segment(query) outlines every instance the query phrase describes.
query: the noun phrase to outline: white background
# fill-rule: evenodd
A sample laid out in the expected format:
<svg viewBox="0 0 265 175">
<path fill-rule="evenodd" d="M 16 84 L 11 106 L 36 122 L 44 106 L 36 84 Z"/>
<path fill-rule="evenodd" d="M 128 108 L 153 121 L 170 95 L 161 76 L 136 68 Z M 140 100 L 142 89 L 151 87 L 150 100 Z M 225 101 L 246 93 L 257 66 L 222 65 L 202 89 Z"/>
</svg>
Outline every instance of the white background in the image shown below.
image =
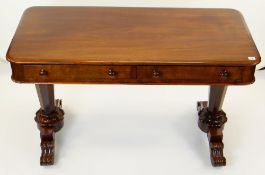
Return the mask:
<svg viewBox="0 0 265 175">
<path fill-rule="evenodd" d="M 39 160 L 40 151 L 39 144 L 39 134 L 33 119 L 35 111 L 39 108 L 38 100 L 33 84 L 16 84 L 11 82 L 10 78 L 11 72 L 9 64 L 0 64 L 0 171 L 0 175 L 50 175 L 59 174 L 120 175 L 202 174 L 207 175 L 214 174 L 218 175 L 229 174 L 234 175 L 265 174 L 265 116 L 265 71 L 256 71 L 256 81 L 253 85 L 229 87 L 223 109 L 227 112 L 228 120 L 224 132 L 225 153 L 227 160 L 227 166 L 220 168 L 212 168 L 209 159 L 208 142 L 205 134 L 197 128 L 196 101 L 207 99 L 207 86 L 155 86 L 101 85 L 56 85 L 56 96 L 63 99 L 63 106 L 66 113 L 65 118 L 65 126 L 56 136 L 56 165 L 49 167 L 39 167 Z M 121 6 L 188 7 L 215 7 L 234 8 L 240 10 L 243 14 L 262 57 L 265 53 L 265 25 L 264 0 L 170 0 L 137 0 L 131 1 L 111 0 L 83 1 L 79 0 L 73 1 L 64 1 L 10 0 L 0 2 L 0 56 L 4 58 L 6 50 L 13 35 L 22 13 L 25 8 L 36 5 L 66 5 Z"/>
</svg>

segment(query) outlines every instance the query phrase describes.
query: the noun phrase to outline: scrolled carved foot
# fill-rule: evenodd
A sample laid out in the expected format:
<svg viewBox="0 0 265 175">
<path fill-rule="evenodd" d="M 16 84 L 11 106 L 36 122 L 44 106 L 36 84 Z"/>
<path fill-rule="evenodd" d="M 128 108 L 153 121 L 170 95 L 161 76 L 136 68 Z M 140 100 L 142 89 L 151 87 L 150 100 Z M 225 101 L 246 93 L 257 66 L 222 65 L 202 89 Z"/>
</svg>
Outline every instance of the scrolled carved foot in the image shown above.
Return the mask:
<svg viewBox="0 0 265 175">
<path fill-rule="evenodd" d="M 54 138 L 53 133 L 55 132 L 51 131 L 50 130 L 51 134 L 47 135 L 44 135 L 40 134 L 41 138 L 41 144 L 40 144 L 42 152 L 41 154 L 40 161 L 40 165 L 53 165 L 54 163 Z"/>
<path fill-rule="evenodd" d="M 224 156 L 223 155 L 223 151 L 224 145 L 222 141 L 223 136 L 222 134 L 222 130 L 217 128 L 209 128 L 208 136 L 210 151 L 211 162 L 213 166 L 225 166 L 226 164 L 226 160 Z"/>
<path fill-rule="evenodd" d="M 64 112 L 61 107 L 62 107 L 62 103 L 61 100 L 56 100 L 55 103 L 55 110 L 48 114 L 44 114 L 46 113 L 41 109 L 36 112 L 36 115 L 35 120 L 40 131 L 41 144 L 40 144 L 42 152 L 41 154 L 40 161 L 40 165 L 53 165 L 54 163 L 54 133 L 60 130 L 63 126 Z"/>
<path fill-rule="evenodd" d="M 199 117 L 198 124 L 199 127 L 202 131 L 207 133 L 208 138 L 209 142 L 210 152 L 211 162 L 213 166 L 225 166 L 226 164 L 226 160 L 224 156 L 223 155 L 223 151 L 224 145 L 222 141 L 223 137 L 222 131 L 224 127 L 225 122 L 227 121 L 226 114 L 222 111 L 218 111 L 214 113 L 209 111 L 207 106 L 207 102 L 203 101 L 205 102 L 198 102 L 197 105 L 198 113 Z"/>
</svg>

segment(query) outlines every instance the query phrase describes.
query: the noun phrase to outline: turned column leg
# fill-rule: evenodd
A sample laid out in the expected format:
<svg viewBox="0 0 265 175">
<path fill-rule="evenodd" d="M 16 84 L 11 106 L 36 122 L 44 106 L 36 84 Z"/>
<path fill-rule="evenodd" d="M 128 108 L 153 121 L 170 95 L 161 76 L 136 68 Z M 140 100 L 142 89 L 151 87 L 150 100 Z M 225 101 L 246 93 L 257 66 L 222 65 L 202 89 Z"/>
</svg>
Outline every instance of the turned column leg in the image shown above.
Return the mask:
<svg viewBox="0 0 265 175">
<path fill-rule="evenodd" d="M 226 114 L 222 110 L 222 106 L 225 95 L 227 88 L 227 86 L 216 85 L 212 85 L 211 87 L 210 85 L 209 98 L 209 106 L 206 101 L 202 101 L 197 104 L 199 118 L 198 123 L 199 128 L 204 132 L 206 132 L 208 137 L 209 142 L 210 152 L 211 161 L 213 166 L 225 166 L 226 164 L 226 160 L 224 156 L 223 155 L 223 151 L 224 145 L 222 141 L 223 137 L 223 135 L 222 131 L 224 127 L 225 122 L 227 121 Z"/>
<path fill-rule="evenodd" d="M 64 113 L 62 109 L 61 110 L 62 103 L 61 105 L 61 100 L 56 100 L 55 102 L 54 95 L 54 86 L 51 84 L 35 84 L 36 88 L 41 107 L 36 113 L 35 121 L 37 122 L 37 125 L 40 131 L 41 144 L 40 144 L 42 152 L 41 155 L 40 160 L 40 164 L 43 165 L 50 165 L 54 164 L 54 133 L 60 130 L 63 126 L 63 117 Z"/>
</svg>

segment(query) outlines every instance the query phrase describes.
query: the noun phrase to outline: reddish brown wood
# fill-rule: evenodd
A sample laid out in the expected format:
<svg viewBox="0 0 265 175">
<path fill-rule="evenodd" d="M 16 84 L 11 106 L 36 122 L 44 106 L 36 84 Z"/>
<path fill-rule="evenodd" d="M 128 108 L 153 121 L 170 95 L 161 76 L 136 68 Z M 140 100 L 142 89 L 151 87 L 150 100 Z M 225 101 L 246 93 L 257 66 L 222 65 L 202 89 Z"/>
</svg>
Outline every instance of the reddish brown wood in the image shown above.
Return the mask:
<svg viewBox="0 0 265 175">
<path fill-rule="evenodd" d="M 54 111 L 55 107 L 54 102 L 54 85 L 43 85 L 37 84 L 35 85 L 39 100 L 41 108 L 45 113 L 46 114 L 48 114 Z"/>
<path fill-rule="evenodd" d="M 260 56 L 242 17 L 239 12 L 229 9 L 185 9 L 151 8 L 113 8 L 91 7 L 32 7 L 25 11 L 7 54 L 8 59 L 12 65 L 12 77 L 14 81 L 30 83 L 107 83 L 156 84 L 248 84 L 254 82 L 254 75 L 255 65 L 260 62 Z M 118 74 L 111 77 L 105 72 L 114 65 L 120 65 L 115 67 Z M 153 80 L 153 69 L 161 69 L 161 77 Z M 228 77 L 221 76 L 223 71 L 228 71 Z M 146 65 L 161 66 L 154 68 Z M 162 68 L 161 65 L 174 67 Z M 255 57 L 254 61 L 248 57 Z"/>
<path fill-rule="evenodd" d="M 74 65 L 25 65 L 11 63 L 13 69 L 12 79 L 17 82 L 26 83 L 85 83 L 89 84 L 93 83 L 102 84 L 117 84 L 115 83 L 137 84 L 203 84 L 207 85 L 212 84 L 240 85 L 253 83 L 255 79 L 254 74 L 255 66 L 213 66 L 110 66 Z M 111 70 L 114 75 L 109 75 Z M 154 76 L 154 72 L 160 76 Z M 226 72 L 226 76 L 222 75 Z"/>
<path fill-rule="evenodd" d="M 242 16 L 238 11 L 230 9 L 193 9 L 161 8 L 122 8 L 114 7 L 110 8 L 100 7 L 32 7 L 25 11 L 9 49 L 7 57 L 10 62 L 19 63 L 45 64 L 49 63 L 54 64 L 115 64 L 124 65 L 131 64 L 174 65 L 185 64 L 192 65 L 196 64 L 207 65 L 255 65 L 260 62 L 260 57 Z M 256 60 L 249 60 L 248 57 L 256 57 Z"/>
<path fill-rule="evenodd" d="M 221 110 L 226 92 L 227 90 L 227 86 L 213 85 L 211 87 L 210 85 L 209 96 L 209 109 L 207 109 L 211 112 L 216 112 Z"/>
<path fill-rule="evenodd" d="M 42 108 L 38 110 L 36 114 L 35 120 L 40 131 L 41 144 L 40 144 L 42 152 L 41 154 L 40 161 L 40 165 L 50 165 L 54 164 L 54 133 L 60 130 L 63 126 L 63 117 L 64 113 L 62 109 L 62 105 L 61 100 L 58 100 L 54 101 L 54 89 L 53 85 L 49 85 L 41 84 L 43 85 L 36 84 L 36 87 L 41 107 Z"/>
<path fill-rule="evenodd" d="M 254 81 L 254 77 L 248 77 L 248 79 L 243 79 L 242 75 L 243 73 L 244 67 L 237 67 L 215 66 L 138 66 L 137 68 L 138 82 L 145 83 L 150 83 L 157 84 L 155 83 L 182 84 L 243 84 Z M 228 76 L 224 77 L 223 75 L 224 71 L 228 73 Z"/>
<path fill-rule="evenodd" d="M 210 152 L 211 161 L 213 166 L 225 166 L 226 164 L 226 160 L 224 156 L 223 155 L 223 151 L 224 145 L 222 141 L 223 137 L 223 135 L 222 131 L 227 120 L 226 115 L 222 110 L 222 106 L 225 94 L 227 87 L 225 86 L 218 86 L 214 85 L 216 86 L 210 86 L 209 97 L 209 106 L 207 106 L 207 102 L 198 102 L 197 109 L 198 107 L 199 116 L 198 125 L 199 127 L 202 131 L 207 133 L 208 138 L 209 142 Z"/>
<path fill-rule="evenodd" d="M 54 147 L 54 132 L 58 131 L 63 125 L 63 112 L 59 102 L 54 104 L 53 84 L 58 83 L 137 84 L 184 84 L 211 85 L 209 101 L 209 107 L 204 103 L 199 103 L 199 127 L 208 134 L 212 164 L 216 166 L 226 165 L 223 155 L 222 130 L 227 118 L 221 108 L 226 85 L 240 85 L 254 83 L 255 66 L 260 62 L 260 56 L 243 18 L 239 12 L 231 9 L 201 9 L 147 8 L 65 7 L 32 7 L 25 11 L 7 53 L 7 59 L 11 62 L 12 72 L 12 79 L 17 82 L 38 84 L 37 86 L 41 107 L 35 118 L 41 131 L 42 147 L 41 165 L 52 164 L 54 159 L 53 151 Z"/>
</svg>

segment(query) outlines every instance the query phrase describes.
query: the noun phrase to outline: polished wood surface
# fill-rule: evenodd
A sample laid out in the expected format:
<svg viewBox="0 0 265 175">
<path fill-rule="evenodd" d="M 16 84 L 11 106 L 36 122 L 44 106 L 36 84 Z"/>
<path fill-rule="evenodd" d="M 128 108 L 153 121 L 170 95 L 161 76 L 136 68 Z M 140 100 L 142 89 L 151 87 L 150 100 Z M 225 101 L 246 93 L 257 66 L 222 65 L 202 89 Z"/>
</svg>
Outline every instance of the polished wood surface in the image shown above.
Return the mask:
<svg viewBox="0 0 265 175">
<path fill-rule="evenodd" d="M 242 16 L 238 11 L 227 9 L 184 9 L 162 8 L 118 8 L 90 7 L 35 7 L 27 9 L 23 16 L 7 53 L 7 58 L 11 63 L 13 80 L 22 83 L 35 83 L 41 105 L 41 109 L 37 111 L 35 119 L 41 132 L 41 146 L 42 150 L 41 165 L 50 165 L 54 163 L 54 133 L 63 127 L 63 111 L 59 100 L 54 103 L 53 83 L 62 83 L 129 84 L 187 84 L 210 85 L 209 105 L 205 102 L 199 102 L 197 107 L 199 116 L 198 124 L 201 130 L 207 133 L 209 141 L 211 159 L 213 166 L 223 166 L 227 163 L 223 153 L 222 131 L 227 120 L 226 115 L 222 110 L 222 105 L 227 85 L 240 85 L 253 83 L 256 64 L 260 63 L 260 56 L 253 41 Z"/>
<path fill-rule="evenodd" d="M 54 101 L 54 85 L 41 85 L 37 84 L 35 85 L 39 100 L 40 104 L 42 110 L 47 114 L 52 113 L 50 112 L 54 111 L 55 106 Z"/>
<path fill-rule="evenodd" d="M 80 83 L 115 84 L 119 83 L 128 84 L 198 84 L 202 85 L 217 84 L 236 85 L 253 83 L 255 79 L 254 74 L 255 66 L 250 66 L 246 67 L 242 66 L 169 66 L 122 66 L 124 65 L 116 66 L 108 66 L 74 65 L 44 65 L 12 64 L 12 79 L 17 82 L 24 83 Z"/>
<path fill-rule="evenodd" d="M 59 131 L 63 126 L 64 124 L 64 119 L 63 114 L 64 116 L 64 112 L 62 109 L 62 104 L 61 100 L 55 100 L 54 97 L 54 85 L 50 84 L 36 84 L 36 88 L 40 103 L 41 108 L 36 112 L 36 115 L 35 120 L 40 131 L 41 144 L 40 145 L 41 148 L 40 165 L 53 165 L 54 163 L 54 157 L 55 143 L 54 139 L 55 132 Z"/>
<path fill-rule="evenodd" d="M 228 86 L 216 85 L 212 85 L 214 86 L 210 86 L 209 93 L 209 106 L 207 101 L 202 101 L 197 103 L 198 114 L 199 116 L 198 125 L 200 129 L 204 132 L 206 132 L 208 137 L 210 150 L 210 154 L 211 162 L 213 166 L 225 166 L 226 164 L 226 159 L 223 154 L 223 151 L 224 145 L 222 141 L 223 139 L 223 134 L 222 132 L 224 128 L 224 124 L 227 122 L 227 118 L 225 113 L 222 109 L 223 101 L 226 93 L 227 87 Z"/>
<path fill-rule="evenodd" d="M 235 65 L 255 65 L 260 62 L 260 56 L 243 19 L 239 12 L 231 9 L 186 9 L 164 8 L 118 8 L 90 7 L 33 7 L 26 10 L 21 20 L 6 57 L 9 61 L 14 63 L 47 64 L 94 64 L 159 65 Z M 249 57 L 255 57 L 255 60 L 249 60 Z"/>
</svg>

